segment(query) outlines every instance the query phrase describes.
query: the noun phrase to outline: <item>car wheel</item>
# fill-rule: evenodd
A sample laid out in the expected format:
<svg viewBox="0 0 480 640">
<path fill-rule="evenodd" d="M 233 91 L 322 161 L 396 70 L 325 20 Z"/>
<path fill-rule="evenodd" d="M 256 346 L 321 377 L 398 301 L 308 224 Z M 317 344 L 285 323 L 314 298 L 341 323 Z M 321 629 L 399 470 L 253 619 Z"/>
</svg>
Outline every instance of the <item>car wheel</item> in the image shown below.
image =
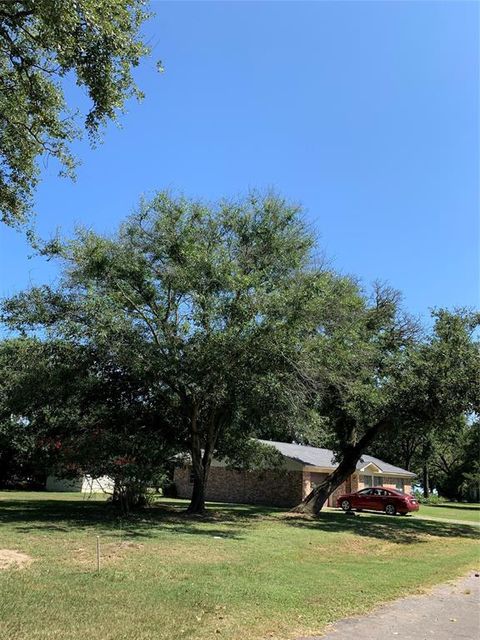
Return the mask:
<svg viewBox="0 0 480 640">
<path fill-rule="evenodd" d="M 347 500 L 343 500 L 341 503 L 341 508 L 345 511 L 350 511 L 351 509 L 351 505 L 349 501 Z"/>
<path fill-rule="evenodd" d="M 396 507 L 392 504 L 387 504 L 385 508 L 385 513 L 388 515 L 392 515 L 392 516 L 396 514 Z"/>
</svg>

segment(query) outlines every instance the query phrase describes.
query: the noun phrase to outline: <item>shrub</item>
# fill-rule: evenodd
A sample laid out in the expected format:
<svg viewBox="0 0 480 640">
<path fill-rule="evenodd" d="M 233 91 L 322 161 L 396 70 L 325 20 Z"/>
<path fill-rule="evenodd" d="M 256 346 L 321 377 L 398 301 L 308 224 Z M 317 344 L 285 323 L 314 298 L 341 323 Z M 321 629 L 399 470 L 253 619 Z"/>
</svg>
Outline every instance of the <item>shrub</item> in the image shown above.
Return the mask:
<svg viewBox="0 0 480 640">
<path fill-rule="evenodd" d="M 436 494 L 432 494 L 426 499 L 420 491 L 417 490 L 413 492 L 415 497 L 421 504 L 432 505 L 437 505 L 442 504 L 446 502 L 445 498 L 442 497 Z"/>
</svg>

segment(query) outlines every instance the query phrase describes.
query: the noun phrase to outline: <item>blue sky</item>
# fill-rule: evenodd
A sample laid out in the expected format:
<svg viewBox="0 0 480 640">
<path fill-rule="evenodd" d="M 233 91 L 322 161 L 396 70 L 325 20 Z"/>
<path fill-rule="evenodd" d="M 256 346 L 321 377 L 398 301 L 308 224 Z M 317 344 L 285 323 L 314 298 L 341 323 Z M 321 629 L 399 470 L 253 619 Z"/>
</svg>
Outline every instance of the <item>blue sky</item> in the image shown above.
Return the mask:
<svg viewBox="0 0 480 640">
<path fill-rule="evenodd" d="M 250 188 L 275 188 L 290 199 L 302 203 L 328 257 L 340 272 L 357 275 L 366 286 L 378 278 L 403 291 L 408 310 L 426 317 L 431 306 L 478 306 L 479 186 L 479 4 L 456 0 L 452 2 L 153 2 L 156 17 L 143 28 L 154 50 L 135 75 L 147 98 L 141 103 L 130 102 L 120 128 L 109 125 L 103 145 L 92 151 L 85 142 L 74 146 L 83 161 L 75 183 L 57 178 L 55 166 L 48 166 L 36 196 L 37 228 L 45 238 L 58 228 L 68 235 L 78 222 L 108 232 L 134 208 L 140 196 L 166 187 L 208 200 L 241 194 Z M 54 279 L 56 266 L 34 257 L 22 235 L 4 227 L 0 228 L 0 295 L 9 295 L 25 287 Z M 162 59 L 166 73 L 157 74 L 154 61 Z"/>
</svg>

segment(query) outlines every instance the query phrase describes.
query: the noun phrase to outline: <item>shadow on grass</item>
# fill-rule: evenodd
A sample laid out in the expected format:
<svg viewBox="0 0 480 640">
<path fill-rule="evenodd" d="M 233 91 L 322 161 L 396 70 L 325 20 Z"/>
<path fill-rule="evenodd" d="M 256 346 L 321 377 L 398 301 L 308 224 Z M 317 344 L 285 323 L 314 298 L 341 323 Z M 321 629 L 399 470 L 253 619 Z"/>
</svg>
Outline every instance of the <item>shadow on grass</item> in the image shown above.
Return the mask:
<svg viewBox="0 0 480 640">
<path fill-rule="evenodd" d="M 445 509 L 454 509 L 458 511 L 474 511 L 480 513 L 480 505 L 467 505 L 463 503 L 452 503 L 444 504 L 440 503 L 438 504 L 432 504 L 424 505 L 429 507 Z"/>
<path fill-rule="evenodd" d="M 74 529 L 95 529 L 107 535 L 135 538 L 155 537 L 160 529 L 174 533 L 208 537 L 215 536 L 226 538 L 240 539 L 249 526 L 261 521 L 277 522 L 287 526 L 322 532 L 353 533 L 357 535 L 404 544 L 422 542 L 426 536 L 447 537 L 478 538 L 479 531 L 473 526 L 444 522 L 378 515 L 347 516 L 343 513 L 322 512 L 316 519 L 288 513 L 281 509 L 249 505 L 211 503 L 206 514 L 202 516 L 189 516 L 185 511 L 187 502 L 178 500 L 159 501 L 150 507 L 132 514 L 128 518 L 120 516 L 114 507 L 103 501 L 63 499 L 36 499 L 30 495 L 24 499 L 1 499 L 0 504 L 0 525 L 11 525 L 20 533 L 43 532 L 59 532 L 66 533 Z"/>
<path fill-rule="evenodd" d="M 284 520 L 290 526 L 310 529 L 316 531 L 351 533 L 361 536 L 402 544 L 420 543 L 426 541 L 426 536 L 431 536 L 448 538 L 453 537 L 480 539 L 479 530 L 473 526 L 453 523 L 428 520 L 417 520 L 407 517 L 366 514 L 351 516 L 341 513 L 320 513 L 317 518 L 291 517 Z"/>
<path fill-rule="evenodd" d="M 187 502 L 170 500 L 155 503 L 150 507 L 131 513 L 128 517 L 122 515 L 111 505 L 104 501 L 61 499 L 45 499 L 43 494 L 41 499 L 30 498 L 22 499 L 1 499 L 0 504 L 0 525 L 11 525 L 20 533 L 30 533 L 35 531 L 52 532 L 68 532 L 74 529 L 96 529 L 113 536 L 118 535 L 124 537 L 154 537 L 159 527 L 181 534 L 239 539 L 242 530 L 248 523 L 272 513 L 275 509 L 241 505 L 213 505 L 204 516 L 194 516 L 186 513 Z"/>
</svg>

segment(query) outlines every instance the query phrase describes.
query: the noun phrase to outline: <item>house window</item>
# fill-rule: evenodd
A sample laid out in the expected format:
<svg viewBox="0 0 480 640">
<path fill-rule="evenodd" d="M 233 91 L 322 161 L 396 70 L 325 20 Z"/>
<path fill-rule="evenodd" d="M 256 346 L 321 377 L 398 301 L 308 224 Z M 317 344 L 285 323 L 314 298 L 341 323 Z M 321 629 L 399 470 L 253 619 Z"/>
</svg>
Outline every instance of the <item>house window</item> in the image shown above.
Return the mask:
<svg viewBox="0 0 480 640">
<path fill-rule="evenodd" d="M 372 476 L 368 475 L 363 475 L 362 477 L 361 475 L 361 480 L 363 483 L 364 487 L 369 487 L 373 486 Z"/>
<path fill-rule="evenodd" d="M 404 479 L 397 478 L 395 482 L 396 489 L 402 491 L 403 493 L 404 489 Z"/>
<path fill-rule="evenodd" d="M 374 486 L 383 486 L 383 477 L 379 476 L 374 476 Z"/>
<path fill-rule="evenodd" d="M 189 476 L 189 483 L 192 484 L 194 483 L 195 476 L 193 470 L 191 470 Z"/>
</svg>

